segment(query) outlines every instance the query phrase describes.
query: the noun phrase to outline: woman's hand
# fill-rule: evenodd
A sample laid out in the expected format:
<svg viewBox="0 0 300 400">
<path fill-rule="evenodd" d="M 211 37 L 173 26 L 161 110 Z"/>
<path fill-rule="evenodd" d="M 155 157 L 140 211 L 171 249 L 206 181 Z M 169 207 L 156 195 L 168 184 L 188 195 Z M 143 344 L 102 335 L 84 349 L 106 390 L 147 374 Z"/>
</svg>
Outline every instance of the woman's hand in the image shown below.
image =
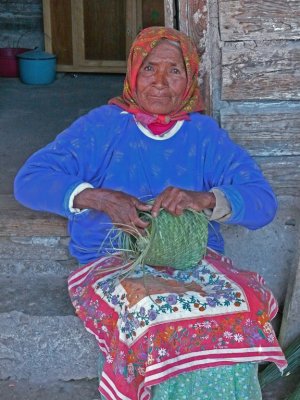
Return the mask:
<svg viewBox="0 0 300 400">
<path fill-rule="evenodd" d="M 85 189 L 76 196 L 75 195 L 73 207 L 81 209 L 88 208 L 100 211 L 106 213 L 111 219 L 113 224 L 117 227 L 129 233 L 137 235 L 136 229 L 143 235 L 144 229 L 150 224 L 139 218 L 138 211 L 151 211 L 151 206 L 140 201 L 135 197 L 120 191 L 117 191 L 105 189 Z"/>
<path fill-rule="evenodd" d="M 161 194 L 157 196 L 152 207 L 151 213 L 155 218 L 158 214 L 160 209 L 162 208 L 174 216 L 178 216 L 182 214 L 184 210 L 188 209 L 192 209 L 196 211 L 201 211 L 204 209 L 209 208 L 214 209 L 216 202 L 215 195 L 210 192 L 200 192 L 185 190 L 179 188 L 173 187 L 167 187 Z"/>
</svg>

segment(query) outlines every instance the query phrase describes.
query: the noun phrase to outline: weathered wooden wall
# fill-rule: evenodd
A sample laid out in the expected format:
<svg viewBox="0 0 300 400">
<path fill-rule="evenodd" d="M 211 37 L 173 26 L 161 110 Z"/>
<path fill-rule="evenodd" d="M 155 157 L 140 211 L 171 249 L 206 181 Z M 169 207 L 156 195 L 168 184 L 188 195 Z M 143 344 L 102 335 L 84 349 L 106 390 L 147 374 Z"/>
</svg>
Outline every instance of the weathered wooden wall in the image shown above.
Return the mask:
<svg viewBox="0 0 300 400">
<path fill-rule="evenodd" d="M 220 32 L 222 41 L 258 40 L 299 39 L 300 31 L 299 19 L 300 15 L 299 0 L 219 0 L 220 20 Z"/>
<path fill-rule="evenodd" d="M 247 149 L 257 161 L 278 195 L 287 195 L 299 204 L 300 188 L 300 16 L 300 0 L 219 0 L 217 7 L 210 7 L 219 23 L 219 35 L 214 40 L 215 51 L 219 50 L 218 54 L 211 52 L 212 63 L 211 80 L 218 79 L 213 86 L 213 113 L 220 118 L 221 126 L 228 131 L 233 139 Z M 280 341 L 284 348 L 299 335 L 299 287 L 298 280 L 300 271 L 299 252 L 294 248 L 294 268 L 289 259 L 284 260 L 282 267 L 290 271 L 281 282 L 285 284 L 289 281 L 280 330 Z M 275 267 L 273 280 L 278 280 L 278 271 Z M 281 210 L 285 207 L 291 212 L 288 205 L 280 203 Z M 295 227 L 299 232 L 299 220 L 295 219 Z"/>
<path fill-rule="evenodd" d="M 277 194 L 282 195 L 300 195 L 300 107 L 290 107 L 286 104 L 278 105 L 262 105 L 259 111 L 259 106 L 256 102 L 251 108 L 241 105 L 240 109 L 230 110 L 221 110 L 221 125 L 229 132 L 231 137 L 238 143 L 247 149 L 255 158 L 267 177 L 271 182 Z"/>
<path fill-rule="evenodd" d="M 208 30 L 208 13 L 207 0 L 177 0 L 177 11 L 178 29 L 186 33 L 192 39 L 198 50 L 198 52 L 201 58 L 199 82 L 202 92 L 207 114 L 211 114 L 212 111 L 211 106 L 211 97 L 210 72 L 210 60 L 208 54 L 208 36 L 207 38 Z"/>
<path fill-rule="evenodd" d="M 215 109 L 220 116 L 221 125 L 227 130 L 236 141 L 248 149 L 257 160 L 278 194 L 300 195 L 300 84 L 300 0 L 228 0 L 219 0 L 219 25 L 221 54 L 220 61 L 220 80 L 219 97 L 215 102 Z"/>
</svg>

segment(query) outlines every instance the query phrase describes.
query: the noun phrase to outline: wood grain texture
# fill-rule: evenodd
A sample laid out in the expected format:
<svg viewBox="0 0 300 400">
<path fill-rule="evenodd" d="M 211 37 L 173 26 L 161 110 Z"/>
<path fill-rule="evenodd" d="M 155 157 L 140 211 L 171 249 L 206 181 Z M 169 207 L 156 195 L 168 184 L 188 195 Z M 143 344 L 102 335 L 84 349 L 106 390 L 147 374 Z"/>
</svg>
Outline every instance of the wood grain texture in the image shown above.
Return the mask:
<svg viewBox="0 0 300 400">
<path fill-rule="evenodd" d="M 126 37 L 125 33 L 126 29 L 126 0 L 103 0 L 99 2 L 98 0 L 90 0 L 87 2 L 83 2 L 84 37 L 84 41 L 85 59 L 90 60 L 126 60 Z"/>
<path fill-rule="evenodd" d="M 164 8 L 165 22 L 165 26 L 173 28 L 175 27 L 175 7 L 174 0 L 164 0 Z"/>
<path fill-rule="evenodd" d="M 294 39 L 300 39 L 300 0 L 229 0 L 219 0 L 220 31 L 222 41 L 253 40 Z"/>
<path fill-rule="evenodd" d="M 233 140 L 244 147 L 254 156 L 300 156 L 300 108 L 294 112 L 283 112 L 255 113 L 227 113 L 221 110 L 221 125 L 230 135 Z"/>
<path fill-rule="evenodd" d="M 196 46 L 201 56 L 205 50 L 207 27 L 208 20 L 207 5 L 207 0 L 179 0 L 178 4 L 179 8 L 178 12 L 179 14 L 179 29 L 185 33 L 190 36 Z"/>
<path fill-rule="evenodd" d="M 283 157 L 255 157 L 256 161 L 271 184 L 274 190 L 277 195 L 283 195 L 300 196 L 300 156 L 291 156 L 287 157 L 285 156 Z"/>
<path fill-rule="evenodd" d="M 201 60 L 200 65 L 199 83 L 201 87 L 202 92 L 205 105 L 205 112 L 210 114 L 211 108 L 211 94 L 210 57 L 208 54 L 208 42 L 210 39 L 208 36 L 208 7 L 207 0 L 179 0 L 178 3 L 179 25 L 179 29 L 187 34 L 192 40 L 196 47 Z"/>
<path fill-rule="evenodd" d="M 50 14 L 51 28 L 50 36 L 52 43 L 52 49 L 54 54 L 56 54 L 58 63 L 67 64 L 73 64 L 73 53 L 72 30 L 71 7 L 71 0 L 66 0 L 62 1 L 58 0 L 49 0 L 51 10 Z"/>
<path fill-rule="evenodd" d="M 222 100 L 300 100 L 300 41 L 289 42 L 283 41 L 256 43 L 226 43 L 222 50 Z"/>
<path fill-rule="evenodd" d="M 142 28 L 144 28 L 152 26 L 163 26 L 165 23 L 165 17 L 164 2 L 160 0 L 142 0 Z"/>
<path fill-rule="evenodd" d="M 26 208 L 17 203 L 12 195 L 0 195 L 0 207 L 1 211 L 0 226 L 0 236 L 68 236 L 66 227 L 68 223 L 66 219 L 49 213 L 34 211 Z"/>
</svg>

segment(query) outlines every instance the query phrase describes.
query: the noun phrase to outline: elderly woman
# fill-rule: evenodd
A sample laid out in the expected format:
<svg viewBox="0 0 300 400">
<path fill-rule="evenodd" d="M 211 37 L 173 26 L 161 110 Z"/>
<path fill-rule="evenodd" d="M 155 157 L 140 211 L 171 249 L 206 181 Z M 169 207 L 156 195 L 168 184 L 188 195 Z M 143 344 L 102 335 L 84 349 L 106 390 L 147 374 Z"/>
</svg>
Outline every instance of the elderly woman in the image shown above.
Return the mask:
<svg viewBox="0 0 300 400">
<path fill-rule="evenodd" d="M 123 95 L 81 117 L 47 146 L 31 156 L 15 179 L 15 196 L 24 205 L 34 209 L 53 212 L 69 218 L 70 252 L 83 266 L 69 277 L 69 291 L 78 316 L 83 320 L 87 329 L 97 337 L 101 351 L 99 392 L 107 399 L 168 399 L 251 400 L 262 399 L 257 377 L 257 361 L 275 361 L 281 369 L 286 364 L 269 322 L 276 312 L 276 302 L 258 275 L 233 269 L 231 261 L 223 256 L 224 246 L 218 223 L 238 224 L 253 230 L 262 227 L 274 218 L 277 206 L 275 196 L 260 170 L 247 152 L 235 144 L 213 119 L 200 113 L 202 106 L 197 80 L 199 62 L 196 50 L 189 38 L 177 30 L 161 27 L 151 27 L 142 31 L 133 43 L 129 57 Z M 162 209 L 177 217 L 187 209 L 204 212 L 210 220 L 207 255 L 198 266 L 184 272 L 145 265 L 142 274 L 138 268 L 120 280 L 118 269 L 123 268 L 118 255 L 111 254 L 111 238 L 106 234 L 111 226 L 137 230 L 143 235 L 148 223 L 140 217 L 140 211 L 149 211 L 155 219 Z"/>
</svg>

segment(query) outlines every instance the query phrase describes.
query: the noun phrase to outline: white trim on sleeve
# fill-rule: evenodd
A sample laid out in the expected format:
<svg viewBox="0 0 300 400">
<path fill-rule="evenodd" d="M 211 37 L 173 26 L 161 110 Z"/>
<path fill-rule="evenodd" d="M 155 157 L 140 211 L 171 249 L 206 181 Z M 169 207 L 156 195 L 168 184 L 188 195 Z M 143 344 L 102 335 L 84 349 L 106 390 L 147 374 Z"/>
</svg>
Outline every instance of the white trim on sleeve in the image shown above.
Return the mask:
<svg viewBox="0 0 300 400">
<path fill-rule="evenodd" d="M 78 185 L 71 194 L 69 200 L 69 209 L 71 213 L 80 213 L 85 211 L 85 209 L 80 210 L 82 209 L 74 208 L 73 205 L 74 199 L 76 195 L 77 195 L 84 190 L 88 188 L 93 188 L 93 186 L 91 184 L 87 183 L 82 183 Z"/>
<path fill-rule="evenodd" d="M 203 211 L 207 217 L 210 221 L 224 222 L 230 218 L 232 210 L 231 211 L 231 206 L 229 202 L 222 191 L 216 188 L 211 188 L 210 192 L 214 193 L 216 200 L 216 204 L 214 208 L 215 209 L 204 209 Z"/>
</svg>

